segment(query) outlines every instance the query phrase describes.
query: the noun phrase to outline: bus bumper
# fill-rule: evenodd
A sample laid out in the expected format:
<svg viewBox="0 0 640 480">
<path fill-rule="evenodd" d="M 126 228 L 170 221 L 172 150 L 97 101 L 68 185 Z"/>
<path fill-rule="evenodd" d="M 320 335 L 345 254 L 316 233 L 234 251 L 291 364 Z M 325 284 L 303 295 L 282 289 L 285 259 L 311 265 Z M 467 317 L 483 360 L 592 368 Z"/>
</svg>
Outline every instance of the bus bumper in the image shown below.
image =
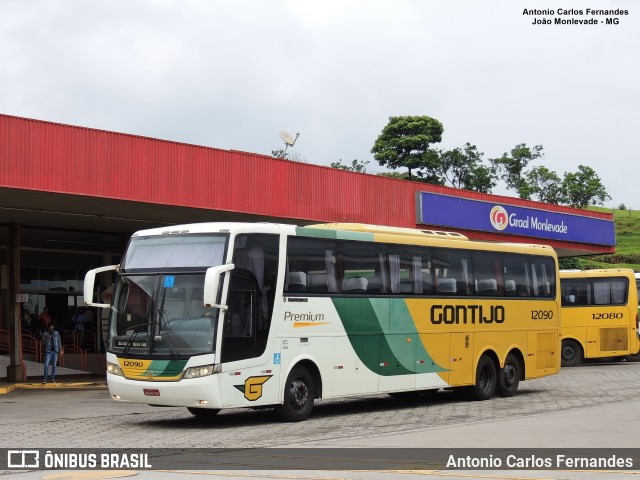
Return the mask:
<svg viewBox="0 0 640 480">
<path fill-rule="evenodd" d="M 214 374 L 204 377 L 192 379 L 184 379 L 173 382 L 160 382 L 129 380 L 121 376 L 107 373 L 107 381 L 110 395 L 114 401 L 147 404 L 151 405 L 207 408 L 218 409 L 222 407 L 219 384 L 219 376 Z"/>
</svg>

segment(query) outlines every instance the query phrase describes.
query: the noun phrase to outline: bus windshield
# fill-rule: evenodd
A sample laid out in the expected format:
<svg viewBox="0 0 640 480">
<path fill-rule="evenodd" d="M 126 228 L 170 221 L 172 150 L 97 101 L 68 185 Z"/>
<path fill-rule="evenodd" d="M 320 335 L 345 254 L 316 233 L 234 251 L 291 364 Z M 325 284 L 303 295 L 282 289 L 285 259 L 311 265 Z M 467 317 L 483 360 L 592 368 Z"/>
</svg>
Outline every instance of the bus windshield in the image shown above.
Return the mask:
<svg viewBox="0 0 640 480">
<path fill-rule="evenodd" d="M 218 311 L 213 308 L 205 308 L 203 301 L 204 273 L 166 274 L 146 275 L 120 275 L 117 280 L 111 317 L 109 351 L 120 355 L 150 355 L 167 358 L 180 358 L 198 354 L 213 353 L 215 349 L 215 336 Z"/>
</svg>

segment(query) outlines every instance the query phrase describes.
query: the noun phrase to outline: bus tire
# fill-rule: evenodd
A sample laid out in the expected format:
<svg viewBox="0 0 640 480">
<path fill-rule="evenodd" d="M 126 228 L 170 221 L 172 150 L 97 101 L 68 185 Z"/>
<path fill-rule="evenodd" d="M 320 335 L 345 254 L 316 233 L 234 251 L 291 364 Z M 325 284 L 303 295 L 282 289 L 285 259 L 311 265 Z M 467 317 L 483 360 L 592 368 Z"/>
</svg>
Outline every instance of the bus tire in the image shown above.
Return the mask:
<svg viewBox="0 0 640 480">
<path fill-rule="evenodd" d="M 510 353 L 506 357 L 503 368 L 499 371 L 499 383 L 498 387 L 500 396 L 505 397 L 512 397 L 516 392 L 518 388 L 521 375 L 521 368 L 519 360 L 514 354 Z"/>
<path fill-rule="evenodd" d="M 583 357 L 582 350 L 579 344 L 575 340 L 568 339 L 562 340 L 561 355 L 561 367 L 572 367 L 576 365 L 582 361 Z"/>
<path fill-rule="evenodd" d="M 285 384 L 284 395 L 284 403 L 275 407 L 276 416 L 281 420 L 291 422 L 297 422 L 307 419 L 313 408 L 315 393 L 315 388 L 312 376 L 306 368 L 297 365 L 290 373 Z"/>
<path fill-rule="evenodd" d="M 489 356 L 483 355 L 479 360 L 476 371 L 476 379 L 475 384 L 468 389 L 468 393 L 471 399 L 482 401 L 490 399 L 495 393 L 498 381 L 498 377 L 495 363 Z"/>
<path fill-rule="evenodd" d="M 636 354 L 628 355 L 624 357 L 623 357 L 626 361 L 631 362 L 639 362 L 640 360 L 640 353 L 638 353 Z"/>
<path fill-rule="evenodd" d="M 220 409 L 213 409 L 193 407 L 187 407 L 188 411 L 193 415 L 199 418 L 203 418 L 208 419 L 215 417 L 219 413 Z"/>
</svg>

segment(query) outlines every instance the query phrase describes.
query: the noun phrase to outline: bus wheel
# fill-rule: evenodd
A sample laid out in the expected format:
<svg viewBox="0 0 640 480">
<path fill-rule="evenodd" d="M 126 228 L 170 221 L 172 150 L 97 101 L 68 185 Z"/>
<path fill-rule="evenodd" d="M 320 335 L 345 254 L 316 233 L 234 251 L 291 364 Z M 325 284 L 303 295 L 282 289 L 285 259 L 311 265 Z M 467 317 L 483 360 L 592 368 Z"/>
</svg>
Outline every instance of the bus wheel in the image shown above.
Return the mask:
<svg viewBox="0 0 640 480">
<path fill-rule="evenodd" d="M 623 357 L 626 361 L 633 362 L 639 362 L 640 360 L 640 353 L 632 355 L 628 355 L 624 357 Z"/>
<path fill-rule="evenodd" d="M 510 353 L 507 356 L 504 363 L 504 367 L 499 371 L 499 383 L 498 387 L 500 396 L 505 397 L 510 397 L 514 395 L 518 388 L 521 375 L 521 369 L 520 364 L 516 356 Z"/>
<path fill-rule="evenodd" d="M 192 407 L 187 407 L 188 411 L 195 416 L 199 418 L 212 418 L 216 416 L 221 409 L 212 409 Z"/>
<path fill-rule="evenodd" d="M 562 341 L 561 356 L 561 363 L 562 367 L 572 367 L 578 364 L 582 359 L 582 351 L 580 345 L 574 340 L 568 339 Z"/>
<path fill-rule="evenodd" d="M 483 355 L 478 362 L 476 373 L 476 382 L 468 391 L 471 398 L 475 400 L 488 400 L 494 395 L 498 381 L 496 367 L 492 359 L 488 355 Z"/>
<path fill-rule="evenodd" d="M 310 414 L 312 410 L 315 396 L 314 385 L 312 377 L 306 368 L 297 366 L 290 372 L 285 385 L 284 398 L 284 404 L 276 406 L 275 411 L 278 418 L 285 421 L 296 422 L 306 419 Z"/>
</svg>

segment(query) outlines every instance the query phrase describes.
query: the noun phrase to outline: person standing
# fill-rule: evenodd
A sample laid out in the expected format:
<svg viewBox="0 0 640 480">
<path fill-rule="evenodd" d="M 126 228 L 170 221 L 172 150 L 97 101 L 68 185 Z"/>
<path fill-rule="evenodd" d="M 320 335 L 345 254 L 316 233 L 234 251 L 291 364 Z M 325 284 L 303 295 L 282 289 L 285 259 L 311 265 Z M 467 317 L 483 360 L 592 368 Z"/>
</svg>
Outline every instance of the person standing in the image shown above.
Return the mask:
<svg viewBox="0 0 640 480">
<path fill-rule="evenodd" d="M 56 369 L 58 358 L 58 356 L 63 354 L 61 338 L 59 332 L 55 330 L 56 329 L 52 321 L 46 330 L 42 335 L 42 342 L 45 355 L 44 368 L 44 377 L 42 383 L 46 383 L 49 376 L 49 365 L 51 365 L 51 379 L 52 383 L 55 383 Z"/>
<path fill-rule="evenodd" d="M 76 335 L 76 342 L 78 346 L 82 347 L 84 341 L 83 336 L 84 338 L 85 325 L 87 321 L 87 318 L 83 309 L 81 309 L 73 316 L 74 326 L 74 331 Z"/>
</svg>

